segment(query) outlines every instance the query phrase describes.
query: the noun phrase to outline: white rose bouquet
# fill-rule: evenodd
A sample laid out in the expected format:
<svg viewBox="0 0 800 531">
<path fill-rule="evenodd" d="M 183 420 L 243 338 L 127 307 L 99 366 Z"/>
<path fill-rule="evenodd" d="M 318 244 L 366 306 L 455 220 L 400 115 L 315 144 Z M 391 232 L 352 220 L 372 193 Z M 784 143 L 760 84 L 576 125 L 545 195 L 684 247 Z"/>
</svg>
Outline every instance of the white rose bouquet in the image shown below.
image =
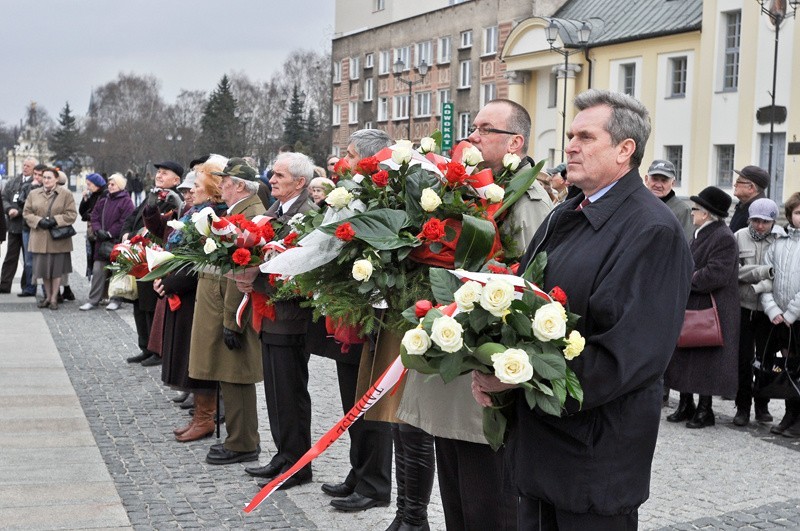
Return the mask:
<svg viewBox="0 0 800 531">
<path fill-rule="evenodd" d="M 433 291 L 439 305 L 435 307 L 428 301 L 420 301 L 403 313 L 404 317 L 417 326 L 406 333 L 402 341 L 401 357 L 405 367 L 427 374 L 439 374 L 445 382 L 475 370 L 494 375 L 504 383 L 518 385 L 531 409 L 537 407 L 545 413 L 559 416 L 567 399 L 583 402 L 583 392 L 578 379 L 567 363 L 582 353 L 586 341 L 576 329 L 580 317 L 568 311 L 566 296 L 559 287 L 546 294 L 531 281 L 540 279 L 546 263 L 546 255 L 541 253 L 522 277 L 514 276 L 495 263 L 487 264 L 486 272 L 476 273 L 459 270 L 430 269 L 430 278 Z M 494 407 L 484 409 L 484 432 L 491 446 L 496 449 L 503 443 L 506 423 L 504 409 L 511 405 L 517 393 L 510 390 L 493 394 Z"/>
</svg>

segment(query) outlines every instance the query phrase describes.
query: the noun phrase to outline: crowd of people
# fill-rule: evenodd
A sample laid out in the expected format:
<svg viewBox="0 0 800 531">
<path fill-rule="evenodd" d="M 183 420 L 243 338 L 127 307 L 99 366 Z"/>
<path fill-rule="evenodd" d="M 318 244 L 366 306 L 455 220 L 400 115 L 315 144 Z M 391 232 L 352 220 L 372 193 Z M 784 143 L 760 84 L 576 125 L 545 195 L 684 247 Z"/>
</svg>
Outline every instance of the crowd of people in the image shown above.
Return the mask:
<svg viewBox="0 0 800 531">
<path fill-rule="evenodd" d="M 482 431 L 482 409 L 492 403 L 487 394 L 511 387 L 477 371 L 448 382 L 410 371 L 401 391 L 382 400 L 350 428 L 349 470 L 343 463 L 342 482 L 320 485 L 335 510 L 358 511 L 390 505 L 392 456 L 395 462 L 396 516 L 389 529 L 428 529 L 427 509 L 436 473 L 448 529 L 637 529 L 637 508 L 648 498 L 650 470 L 661 414 L 671 389 L 680 393 L 678 407 L 665 418 L 698 429 L 714 425 L 713 397 L 736 397 L 736 426 L 748 425 L 754 402 L 756 422 L 771 423 L 767 387 L 775 378 L 776 360 L 795 360 L 800 325 L 800 191 L 785 201 L 786 228 L 780 226 L 778 205 L 764 195 L 771 178 L 763 169 L 749 165 L 738 171 L 733 193 L 739 201 L 728 224 L 732 200 L 726 191 L 711 185 L 685 201 L 675 195 L 676 169 L 668 160 L 653 160 L 644 178 L 638 174 L 650 129 L 648 109 L 631 97 L 592 89 L 576 97 L 577 114 L 567 133 L 566 162 L 542 173 L 510 211 L 502 230 L 509 230 L 519 248 L 521 271 L 541 250 L 548 253 L 544 290 L 559 286 L 569 294 L 570 310 L 582 316 L 579 328 L 586 341 L 585 354 L 569 363 L 586 390 L 582 407 L 568 400 L 564 416 L 552 417 L 530 409 L 520 394 L 507 444 L 493 452 Z M 342 349 L 299 299 L 275 302 L 275 319 L 262 319 L 259 331 L 250 326 L 250 306 L 238 322 L 235 315 L 246 293 L 272 293 L 268 276 L 231 279 L 214 271 L 180 269 L 152 282 L 138 281 L 138 298 L 132 302 L 140 353 L 126 360 L 146 366 L 161 365 L 162 379 L 194 413 L 188 422 L 173 429 L 176 443 L 206 439 L 224 422 L 224 442 L 210 445 L 205 459 L 211 466 L 253 461 L 244 471 L 264 484 L 290 468 L 311 446 L 312 399 L 308 391 L 310 355 L 334 358 L 343 412 L 347 412 L 398 352 L 375 349 L 376 340 Z M 18 296 L 35 296 L 39 278 L 45 290 L 38 307 L 54 310 L 73 293 L 59 289 L 71 271 L 72 232 L 67 230 L 79 216 L 87 223 L 86 250 L 90 291 L 81 311 L 120 309 L 123 300 L 108 297 L 108 265 L 113 244 L 145 232 L 159 237 L 168 251 L 182 242 L 171 220 L 187 221 L 202 208 L 210 207 L 218 215 L 266 216 L 285 224 L 295 215 L 326 208 L 324 198 L 335 186 L 335 156 L 317 168 L 309 156 L 284 149 L 263 178 L 249 159 L 208 154 L 190 162 L 188 172 L 175 160 L 157 163 L 154 186 L 136 206 L 122 173 L 86 175 L 86 189 L 77 209 L 71 191 L 58 184 L 59 171 L 26 159 L 22 173 L 5 184 L 2 194 L 7 250 L 0 278 L 0 293 L 9 293 L 21 256 L 24 265 Z M 468 140 L 481 152 L 486 167 L 499 174 L 508 153 L 520 156 L 519 171 L 535 163 L 528 157 L 531 117 L 521 105 L 501 98 L 488 103 L 475 117 Z M 714 306 L 724 341 L 716 346 L 677 347 L 685 312 Z M 364 129 L 351 134 L 345 158 L 350 168 L 394 143 L 382 130 Z M 257 464 L 261 453 L 256 384 L 264 385 L 269 430 L 277 451 L 263 464 Z M 786 415 L 771 431 L 784 437 L 800 438 L 800 395 L 786 399 Z M 284 490 L 312 481 L 311 463 L 280 486 Z"/>
</svg>

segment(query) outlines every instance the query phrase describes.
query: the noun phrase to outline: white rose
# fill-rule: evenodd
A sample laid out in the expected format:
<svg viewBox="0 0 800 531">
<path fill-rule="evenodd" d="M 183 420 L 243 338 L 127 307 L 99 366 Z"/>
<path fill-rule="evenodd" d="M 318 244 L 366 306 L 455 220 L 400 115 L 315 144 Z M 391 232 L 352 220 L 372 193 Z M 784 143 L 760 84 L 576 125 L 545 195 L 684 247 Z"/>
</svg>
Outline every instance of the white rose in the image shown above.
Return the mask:
<svg viewBox="0 0 800 531">
<path fill-rule="evenodd" d="M 535 313 L 532 326 L 534 335 L 538 340 L 546 342 L 551 340 L 563 338 L 566 333 L 566 312 L 561 304 L 557 302 L 552 302 L 540 307 Z"/>
<path fill-rule="evenodd" d="M 571 360 L 581 354 L 585 347 L 586 342 L 579 332 L 573 330 L 569 335 L 567 339 L 567 345 L 564 350 L 564 355 L 567 360 Z"/>
<path fill-rule="evenodd" d="M 438 208 L 442 203 L 441 199 L 437 193 L 431 188 L 427 188 L 422 191 L 420 202 L 421 207 L 427 212 L 432 212 Z"/>
<path fill-rule="evenodd" d="M 500 353 L 493 354 L 491 358 L 496 377 L 503 383 L 512 384 L 517 384 L 529 381 L 533 376 L 533 369 L 528 355 L 524 350 L 512 348 Z"/>
<path fill-rule="evenodd" d="M 216 250 L 218 246 L 212 238 L 207 238 L 205 243 L 203 247 L 203 249 L 206 254 L 210 254 Z"/>
<path fill-rule="evenodd" d="M 352 269 L 352 275 L 354 279 L 358 281 L 365 282 L 369 280 L 373 272 L 373 265 L 369 260 L 365 259 L 361 259 L 354 262 Z"/>
<path fill-rule="evenodd" d="M 497 203 L 502 201 L 504 197 L 505 192 L 503 188 L 496 184 L 492 183 L 485 188 L 484 193 L 486 199 L 493 203 Z"/>
<path fill-rule="evenodd" d="M 177 220 L 171 220 L 167 222 L 167 225 L 175 230 L 179 231 L 183 229 L 185 225 L 185 223 L 181 221 Z"/>
<path fill-rule="evenodd" d="M 481 306 L 495 316 L 502 317 L 509 308 L 514 297 L 514 287 L 508 281 L 495 279 L 487 282 L 481 291 L 480 304 Z"/>
<path fill-rule="evenodd" d="M 466 166 L 475 166 L 484 160 L 481 153 L 478 149 L 473 146 L 468 148 L 463 151 L 462 156 L 462 163 Z"/>
<path fill-rule="evenodd" d="M 392 146 L 392 159 L 396 164 L 401 165 L 410 162 L 413 153 L 413 149 L 410 142 L 406 141 L 400 141 L 394 146 Z"/>
<path fill-rule="evenodd" d="M 520 157 L 517 154 L 508 153 L 503 156 L 502 163 L 503 167 L 511 171 L 515 171 L 518 167 L 521 161 Z"/>
<path fill-rule="evenodd" d="M 407 353 L 411 355 L 423 355 L 431 346 L 431 340 L 427 333 L 422 329 L 417 328 L 406 331 L 401 342 L 402 346 L 405 347 Z"/>
<path fill-rule="evenodd" d="M 454 294 L 454 299 L 457 304 L 458 309 L 463 312 L 468 312 L 474 310 L 474 303 L 478 302 L 481 299 L 482 285 L 475 281 L 468 281 L 461 286 Z"/>
<path fill-rule="evenodd" d="M 353 195 L 343 187 L 334 188 L 326 197 L 324 201 L 334 208 L 339 209 L 346 207 L 353 199 Z"/>
<path fill-rule="evenodd" d="M 463 328 L 456 320 L 448 316 L 444 315 L 437 318 L 433 321 L 431 332 L 431 339 L 442 351 L 451 353 L 460 350 L 463 345 L 463 337 L 462 339 Z"/>
<path fill-rule="evenodd" d="M 433 138 L 429 137 L 423 137 L 420 142 L 420 152 L 423 154 L 435 151 L 436 147 L 436 142 Z"/>
</svg>

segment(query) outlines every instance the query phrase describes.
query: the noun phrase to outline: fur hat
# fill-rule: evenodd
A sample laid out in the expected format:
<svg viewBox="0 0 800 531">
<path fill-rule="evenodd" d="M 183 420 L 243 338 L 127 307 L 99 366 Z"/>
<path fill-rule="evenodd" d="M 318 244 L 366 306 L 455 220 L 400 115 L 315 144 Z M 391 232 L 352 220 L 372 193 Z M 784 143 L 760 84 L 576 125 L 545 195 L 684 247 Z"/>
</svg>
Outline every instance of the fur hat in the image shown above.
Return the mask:
<svg viewBox="0 0 800 531">
<path fill-rule="evenodd" d="M 728 211 L 732 202 L 732 198 L 724 191 L 714 186 L 709 186 L 702 190 L 698 195 L 690 197 L 690 200 L 703 207 L 711 213 L 724 219 L 728 216 Z"/>
</svg>

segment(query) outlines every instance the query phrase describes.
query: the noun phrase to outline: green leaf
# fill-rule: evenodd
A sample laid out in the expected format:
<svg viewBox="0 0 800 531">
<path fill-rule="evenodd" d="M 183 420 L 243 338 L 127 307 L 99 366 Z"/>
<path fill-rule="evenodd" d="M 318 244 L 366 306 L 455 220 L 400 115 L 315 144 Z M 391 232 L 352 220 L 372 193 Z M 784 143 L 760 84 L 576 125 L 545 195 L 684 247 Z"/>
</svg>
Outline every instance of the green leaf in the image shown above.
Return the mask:
<svg viewBox="0 0 800 531">
<path fill-rule="evenodd" d="M 474 350 L 472 356 L 485 365 L 492 366 L 492 362 L 491 358 L 493 354 L 505 352 L 507 347 L 499 343 L 488 342 L 482 344 Z"/>
<path fill-rule="evenodd" d="M 439 368 L 441 376 L 445 383 L 449 383 L 461 374 L 462 370 L 462 363 L 463 355 L 459 352 L 453 352 L 455 353 L 450 353 L 442 358 L 441 364 Z"/>
<path fill-rule="evenodd" d="M 561 405 L 565 404 L 567 391 L 566 388 L 566 383 L 565 379 L 555 379 L 550 381 L 554 395 L 558 400 Z"/>
<path fill-rule="evenodd" d="M 441 152 L 442 146 L 442 133 L 440 130 L 436 130 L 429 136 L 435 141 L 436 145 L 436 148 L 434 152 L 438 154 L 442 153 Z"/>
<path fill-rule="evenodd" d="M 547 255 L 544 251 L 539 253 L 535 256 L 533 261 L 530 262 L 522 276 L 522 278 L 540 287 L 544 286 L 544 272 L 547 262 Z"/>
<path fill-rule="evenodd" d="M 549 396 L 535 389 L 529 392 L 535 396 L 537 406 L 545 413 L 555 416 L 561 416 L 561 406 L 555 396 Z"/>
<path fill-rule="evenodd" d="M 415 355 L 410 355 L 406 352 L 405 348 L 401 348 L 401 352 L 400 354 L 403 365 L 407 368 L 425 374 L 437 374 L 438 372 L 435 366 L 431 364 L 431 362 L 427 360 L 425 356 Z"/>
<path fill-rule="evenodd" d="M 530 409 L 532 410 L 537 406 L 536 397 L 536 393 L 532 386 L 525 387 L 524 395 L 527 403 Z"/>
<path fill-rule="evenodd" d="M 364 294 L 369 293 L 375 289 L 375 284 L 372 280 L 368 280 L 359 286 L 357 291 L 362 294 Z"/>
<path fill-rule="evenodd" d="M 418 325 L 420 320 L 416 315 L 415 306 L 411 306 L 403 311 L 402 315 L 406 320 L 414 325 Z"/>
<path fill-rule="evenodd" d="M 519 200 L 532 184 L 536 177 L 544 166 L 546 160 L 542 159 L 536 166 L 532 168 L 528 166 L 517 172 L 505 188 L 505 194 L 502 205 L 493 216 L 496 220 L 506 210 L 512 206 L 515 202 Z"/>
<path fill-rule="evenodd" d="M 511 326 L 505 325 L 501 329 L 501 343 L 508 345 L 516 345 L 519 339 L 517 334 Z"/>
<path fill-rule="evenodd" d="M 474 331 L 479 332 L 486 328 L 492 316 L 488 311 L 477 305 L 475 305 L 473 309 L 469 314 L 469 325 Z"/>
<path fill-rule="evenodd" d="M 410 220 L 404 211 L 384 208 L 374 210 L 353 216 L 342 222 L 349 222 L 352 226 L 355 233 L 355 238 L 362 241 L 379 250 L 387 250 L 396 249 L 406 246 L 416 246 L 417 240 L 406 233 L 401 234 L 402 230 L 410 225 Z M 322 226 L 320 230 L 332 236 L 341 223 Z"/>
<path fill-rule="evenodd" d="M 429 274 L 432 292 L 438 304 L 449 304 L 454 302 L 453 293 L 458 290 L 461 284 L 455 276 L 447 270 L 440 268 L 431 268 Z"/>
<path fill-rule="evenodd" d="M 566 388 L 570 395 L 582 405 L 584 397 L 582 387 L 578 379 L 576 374 L 568 367 L 566 367 L 565 384 Z"/>
<path fill-rule="evenodd" d="M 554 396 L 554 391 L 544 383 L 535 379 L 531 381 L 533 386 L 534 387 L 543 393 L 548 396 Z"/>
<path fill-rule="evenodd" d="M 435 308 L 428 311 L 422 322 L 423 328 L 430 334 L 433 321 L 437 318 L 442 316 L 443 314 L 441 311 Z"/>
<path fill-rule="evenodd" d="M 507 424 L 507 419 L 499 409 L 491 408 L 483 408 L 483 431 L 488 443 L 495 452 L 502 446 Z"/>
<path fill-rule="evenodd" d="M 439 242 L 434 242 L 429 245 L 429 250 L 433 253 L 437 254 L 440 253 L 443 247 L 443 244 Z"/>
<path fill-rule="evenodd" d="M 494 243 L 496 232 L 496 227 L 491 221 L 464 214 L 462 218 L 462 231 L 457 243 L 455 253 L 455 267 L 473 271 L 479 271 L 481 267 L 488 259 Z"/>
<path fill-rule="evenodd" d="M 406 174 L 404 178 L 406 191 L 405 200 L 406 213 L 414 226 L 421 226 L 426 215 L 420 205 L 422 191 L 426 188 L 431 188 L 437 192 L 441 187 L 441 183 L 436 175 L 421 168 L 421 166 L 415 166 L 415 169 Z"/>
<path fill-rule="evenodd" d="M 566 363 L 564 357 L 559 351 L 553 352 L 549 349 L 540 351 L 532 344 L 524 344 L 523 348 L 529 355 L 531 363 L 534 369 L 538 375 L 545 379 L 555 379 L 564 378 L 566 367 Z"/>
<path fill-rule="evenodd" d="M 523 313 L 513 311 L 505 317 L 507 324 L 512 327 L 517 334 L 523 338 L 532 338 L 533 335 L 531 319 Z"/>
</svg>

